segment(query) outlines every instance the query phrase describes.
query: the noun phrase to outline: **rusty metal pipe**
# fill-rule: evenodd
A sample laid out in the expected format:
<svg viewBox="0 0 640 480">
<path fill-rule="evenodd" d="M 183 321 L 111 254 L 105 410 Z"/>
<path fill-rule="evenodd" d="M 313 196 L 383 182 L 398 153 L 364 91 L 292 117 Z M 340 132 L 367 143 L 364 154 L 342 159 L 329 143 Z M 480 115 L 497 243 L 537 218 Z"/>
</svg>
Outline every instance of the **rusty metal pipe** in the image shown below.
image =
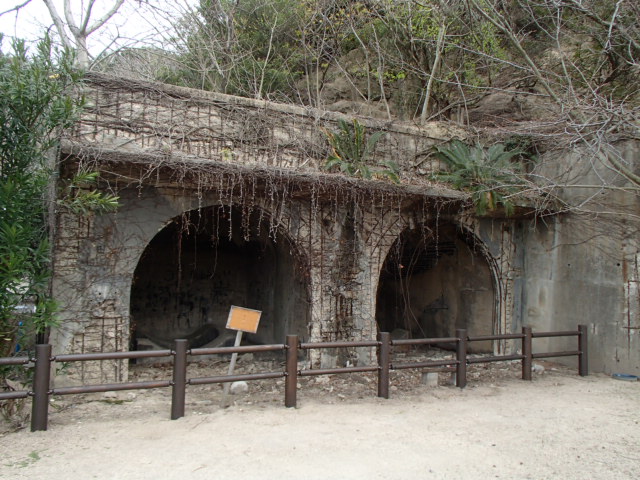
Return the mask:
<svg viewBox="0 0 640 480">
<path fill-rule="evenodd" d="M 311 376 L 315 376 L 335 374 L 343 374 L 365 372 L 371 372 L 380 370 L 378 366 L 364 366 L 362 367 L 346 367 L 340 368 L 318 369 L 314 369 L 302 370 L 298 372 L 298 375 L 304 377 Z"/>
<path fill-rule="evenodd" d="M 532 358 L 536 359 L 543 358 L 561 357 L 568 356 L 578 356 L 580 355 L 580 351 L 576 350 L 577 351 L 562 351 L 556 352 L 540 353 L 536 353 L 532 354 Z"/>
<path fill-rule="evenodd" d="M 533 332 L 532 335 L 533 338 L 560 337 L 565 336 L 575 336 L 579 335 L 579 331 L 559 331 L 557 332 Z"/>
<path fill-rule="evenodd" d="M 523 338 L 523 334 L 519 333 L 515 333 L 513 334 L 487 335 L 473 336 L 468 337 L 468 342 L 486 341 L 491 340 L 502 340 L 515 339 L 519 339 Z"/>
<path fill-rule="evenodd" d="M 56 355 L 53 360 L 57 362 L 91 361 L 113 360 L 120 359 L 131 359 L 157 357 L 167 357 L 172 355 L 172 350 L 153 350 L 151 351 L 115 352 L 105 353 L 73 354 Z"/>
<path fill-rule="evenodd" d="M 25 365 L 27 364 L 32 360 L 28 357 L 4 357 L 0 358 L 0 366 L 19 365 Z"/>
<path fill-rule="evenodd" d="M 467 383 L 467 329 L 456 329 L 457 340 L 456 359 L 457 359 L 456 380 L 456 386 L 463 389 Z"/>
<path fill-rule="evenodd" d="M 588 331 L 586 325 L 578 325 L 579 332 L 578 341 L 578 349 L 580 352 L 578 357 L 579 365 L 579 376 L 588 376 L 589 372 L 588 359 Z"/>
<path fill-rule="evenodd" d="M 0 401 L 3 400 L 19 399 L 26 398 L 30 395 L 28 391 L 13 391 L 15 392 L 10 392 L 0 393 Z"/>
<path fill-rule="evenodd" d="M 522 341 L 522 379 L 530 381 L 532 380 L 532 331 L 531 327 L 524 326 L 526 327 L 522 327 L 523 338 Z"/>
<path fill-rule="evenodd" d="M 238 353 L 252 353 L 276 351 L 283 351 L 286 347 L 282 344 L 274 344 L 270 345 L 261 345 L 239 346 L 207 348 L 198 348 L 189 350 L 189 354 L 194 356 L 201 355 L 227 354 Z"/>
<path fill-rule="evenodd" d="M 298 361 L 297 363 L 299 341 L 297 335 L 286 335 L 286 368 L 285 391 L 285 407 L 290 408 L 295 408 L 297 404 L 297 388 L 298 366 Z"/>
<path fill-rule="evenodd" d="M 171 386 L 171 381 L 167 380 L 162 381 L 132 382 L 113 384 L 106 384 L 82 386 L 65 387 L 51 390 L 51 395 L 64 395 L 88 393 L 97 393 L 111 391 L 119 391 L 145 389 L 163 388 Z"/>
<path fill-rule="evenodd" d="M 377 341 L 337 341 L 335 342 L 325 342 L 305 343 L 301 343 L 299 346 L 300 349 L 312 349 L 335 348 L 340 348 L 363 347 L 377 347 L 379 342 Z"/>
<path fill-rule="evenodd" d="M 393 346 L 412 345 L 423 345 L 434 344 L 449 343 L 453 343 L 457 342 L 457 337 L 445 337 L 443 338 L 434 338 L 412 339 L 402 339 L 392 340 L 391 343 Z"/>
<path fill-rule="evenodd" d="M 33 393 L 34 397 L 32 403 L 31 431 L 46 431 L 48 422 L 49 386 L 50 386 L 51 356 L 52 347 L 48 344 L 36 344 L 35 373 L 33 384 Z"/>
<path fill-rule="evenodd" d="M 185 406 L 186 384 L 188 339 L 176 339 L 174 348 L 172 392 L 171 420 L 175 420 L 184 416 Z"/>
</svg>

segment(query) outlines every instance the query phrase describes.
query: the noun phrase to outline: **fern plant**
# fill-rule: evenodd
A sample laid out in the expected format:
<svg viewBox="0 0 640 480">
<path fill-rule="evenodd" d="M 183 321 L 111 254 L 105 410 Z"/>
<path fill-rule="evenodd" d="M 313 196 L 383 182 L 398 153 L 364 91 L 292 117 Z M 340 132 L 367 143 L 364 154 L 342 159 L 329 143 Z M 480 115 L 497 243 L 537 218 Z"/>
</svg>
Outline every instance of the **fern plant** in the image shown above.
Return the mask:
<svg viewBox="0 0 640 480">
<path fill-rule="evenodd" d="M 478 215 L 483 215 L 496 209 L 501 205 L 504 209 L 507 216 L 514 213 L 514 205 L 511 199 L 513 195 L 522 191 L 525 183 L 521 176 L 521 168 L 519 164 L 512 162 L 514 158 L 521 156 L 523 152 L 519 150 L 506 150 L 504 145 L 496 144 L 486 149 L 479 145 L 470 146 L 458 140 L 454 140 L 447 145 L 435 147 L 435 157 L 444 162 L 449 169 L 444 172 L 438 172 L 434 175 L 434 179 L 451 184 L 453 188 L 471 193 L 471 197 Z"/>
<path fill-rule="evenodd" d="M 328 170 L 335 168 L 348 175 L 369 179 L 376 177 L 385 178 L 399 184 L 399 168 L 394 162 L 388 161 L 382 162 L 377 166 L 369 165 L 368 161 L 373 154 L 376 144 L 385 132 L 376 132 L 367 138 L 365 127 L 355 119 L 350 123 L 344 120 L 339 120 L 337 133 L 326 131 L 327 138 L 331 146 L 331 154 L 327 160 L 324 167 Z"/>
</svg>

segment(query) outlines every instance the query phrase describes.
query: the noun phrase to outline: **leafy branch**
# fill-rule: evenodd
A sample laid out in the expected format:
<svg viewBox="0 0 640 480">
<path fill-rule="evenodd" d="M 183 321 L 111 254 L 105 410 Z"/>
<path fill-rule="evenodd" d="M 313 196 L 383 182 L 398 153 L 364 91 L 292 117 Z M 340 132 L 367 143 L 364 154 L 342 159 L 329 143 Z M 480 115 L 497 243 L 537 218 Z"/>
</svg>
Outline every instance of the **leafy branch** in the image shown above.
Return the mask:
<svg viewBox="0 0 640 480">
<path fill-rule="evenodd" d="M 98 179 L 98 172 L 92 170 L 92 172 L 81 170 L 71 179 L 63 189 L 60 200 L 58 200 L 58 204 L 76 215 L 88 215 L 92 213 L 107 213 L 115 211 L 119 205 L 119 197 L 111 194 L 104 194 L 94 189 Z"/>
</svg>

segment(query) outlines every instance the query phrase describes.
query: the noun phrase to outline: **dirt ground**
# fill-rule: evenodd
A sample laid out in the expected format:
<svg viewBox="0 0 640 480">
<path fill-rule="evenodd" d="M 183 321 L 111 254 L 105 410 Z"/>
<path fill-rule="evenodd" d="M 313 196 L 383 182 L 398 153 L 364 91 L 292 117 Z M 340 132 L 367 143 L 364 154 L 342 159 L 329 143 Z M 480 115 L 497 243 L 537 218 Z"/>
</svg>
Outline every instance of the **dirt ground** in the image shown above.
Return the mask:
<svg viewBox="0 0 640 480">
<path fill-rule="evenodd" d="M 369 373 L 300 378 L 297 409 L 284 408 L 284 387 L 281 379 L 250 382 L 248 392 L 230 396 L 228 408 L 220 407 L 224 401 L 220 385 L 188 387 L 185 418 L 169 421 L 171 391 L 164 389 L 59 397 L 52 398 L 48 431 L 30 433 L 26 417 L 21 419 L 26 428 L 17 429 L 6 421 L 0 425 L 0 479 L 323 479 L 631 479 L 640 478 L 640 382 L 619 381 L 604 375 L 578 376 L 575 370 L 542 361 L 532 382 L 519 380 L 519 363 L 470 366 L 467 388 L 461 390 L 451 385 L 447 374 L 440 374 L 440 386 L 423 385 L 420 372 L 412 370 L 392 372 L 391 399 L 376 398 L 376 377 Z M 244 357 L 238 363 L 239 373 L 280 370 L 279 362 Z M 169 368 L 161 366 L 150 367 L 133 366 L 131 381 L 171 377 Z M 191 378 L 223 373 L 227 365 L 220 361 L 188 366 Z"/>
</svg>

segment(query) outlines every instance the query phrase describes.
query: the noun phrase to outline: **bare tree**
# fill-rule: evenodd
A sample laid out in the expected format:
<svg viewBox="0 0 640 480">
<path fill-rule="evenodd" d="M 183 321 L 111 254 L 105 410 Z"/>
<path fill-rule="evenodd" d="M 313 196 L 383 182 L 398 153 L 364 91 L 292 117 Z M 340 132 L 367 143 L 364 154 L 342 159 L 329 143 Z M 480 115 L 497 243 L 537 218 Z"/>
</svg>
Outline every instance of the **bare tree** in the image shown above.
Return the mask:
<svg viewBox="0 0 640 480">
<path fill-rule="evenodd" d="M 123 4 L 125 0 L 114 0 L 110 7 L 103 15 L 96 19 L 92 18 L 92 15 L 96 0 L 88 0 L 86 5 L 81 5 L 81 9 L 78 22 L 75 17 L 71 5 L 71 0 L 64 0 L 62 17 L 51 0 L 43 0 L 50 14 L 62 42 L 66 47 L 75 48 L 77 65 L 82 68 L 88 68 L 89 64 L 89 54 L 87 44 L 87 40 L 89 36 L 102 27 L 114 16 Z"/>
<path fill-rule="evenodd" d="M 72 0 L 62 0 L 62 10 L 58 10 L 61 3 L 54 0 L 42 0 L 48 11 L 60 41 L 64 46 L 76 52 L 76 65 L 85 69 L 90 66 L 90 57 L 88 45 L 89 37 L 102 28 L 114 17 L 125 3 L 125 0 L 84 0 L 80 2 L 72 2 Z M 17 15 L 25 7 L 33 2 L 33 0 L 26 0 L 0 13 L 0 16 L 13 12 Z M 138 0 L 138 4 L 144 3 L 145 0 Z"/>
</svg>

